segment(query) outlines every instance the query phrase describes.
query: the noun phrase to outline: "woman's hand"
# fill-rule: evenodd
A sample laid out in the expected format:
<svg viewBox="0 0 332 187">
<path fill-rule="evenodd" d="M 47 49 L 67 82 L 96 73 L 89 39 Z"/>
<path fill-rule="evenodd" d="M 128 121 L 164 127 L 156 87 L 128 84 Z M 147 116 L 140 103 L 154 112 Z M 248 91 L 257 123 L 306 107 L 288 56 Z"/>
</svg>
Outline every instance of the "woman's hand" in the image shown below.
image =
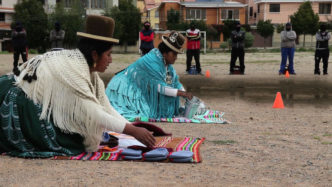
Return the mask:
<svg viewBox="0 0 332 187">
<path fill-rule="evenodd" d="M 178 91 L 177 95 L 180 96 L 187 98 L 188 98 L 190 101 L 193 97 L 192 93 L 178 90 Z"/>
<path fill-rule="evenodd" d="M 129 123 L 127 123 L 124 129 L 123 133 L 130 135 L 136 138 L 136 139 L 144 144 L 149 147 L 153 147 L 155 144 L 155 139 L 152 134 L 154 133 L 146 129 L 141 127 L 137 127 Z"/>
</svg>

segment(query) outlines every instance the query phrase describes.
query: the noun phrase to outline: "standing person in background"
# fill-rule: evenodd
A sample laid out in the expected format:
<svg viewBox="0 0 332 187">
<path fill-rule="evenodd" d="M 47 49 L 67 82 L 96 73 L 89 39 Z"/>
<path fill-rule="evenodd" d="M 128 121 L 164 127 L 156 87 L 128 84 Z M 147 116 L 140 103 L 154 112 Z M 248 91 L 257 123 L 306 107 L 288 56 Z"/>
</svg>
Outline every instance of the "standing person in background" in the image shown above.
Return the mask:
<svg viewBox="0 0 332 187">
<path fill-rule="evenodd" d="M 329 51 L 329 41 L 331 37 L 330 33 L 326 31 L 326 25 L 324 24 L 323 23 L 320 27 L 320 32 L 319 30 L 316 34 L 316 42 L 315 61 L 315 67 L 314 74 L 320 75 L 320 70 L 319 65 L 322 58 L 323 64 L 323 74 L 326 75 L 328 74 L 328 70 L 327 72 L 328 66 L 328 61 L 330 52 Z"/>
<path fill-rule="evenodd" d="M 52 51 L 58 50 L 62 50 L 64 48 L 63 45 L 63 41 L 65 37 L 65 31 L 61 29 L 61 26 L 59 22 L 56 22 L 54 26 L 54 29 L 50 32 L 50 36 L 51 46 Z"/>
<path fill-rule="evenodd" d="M 231 32 L 232 48 L 231 55 L 230 70 L 230 74 L 232 74 L 234 73 L 234 69 L 237 58 L 239 58 L 240 66 L 240 73 L 243 74 L 244 74 L 245 69 L 244 60 L 244 56 L 245 54 L 244 49 L 245 31 L 241 31 L 241 25 L 238 21 L 238 23 L 236 23 L 236 29 Z"/>
<path fill-rule="evenodd" d="M 18 65 L 19 57 L 21 54 L 23 62 L 26 62 L 27 60 L 27 34 L 21 22 L 19 21 L 17 21 L 14 29 L 12 32 L 12 41 L 14 52 L 13 73 L 17 75 L 21 72 L 18 69 Z"/>
<path fill-rule="evenodd" d="M 296 43 L 295 42 L 297 36 L 296 35 L 295 31 L 293 31 L 290 23 L 287 23 L 284 31 L 281 32 L 281 52 L 282 58 L 279 73 L 279 75 L 284 74 L 285 74 L 285 71 L 287 59 L 288 57 L 289 63 L 288 68 L 289 74 L 293 74 L 294 75 L 296 74 L 294 70 L 293 63 L 294 56 Z"/>
<path fill-rule="evenodd" d="M 199 75 L 201 73 L 200 60 L 200 39 L 201 35 L 200 30 L 196 28 L 194 23 L 192 22 L 190 25 L 190 30 L 189 28 L 186 32 L 187 42 L 187 50 L 186 54 L 187 58 L 186 63 L 187 66 L 186 71 L 188 74 L 191 66 L 192 57 L 194 56 L 195 61 L 196 65 L 196 70 Z"/>
<path fill-rule="evenodd" d="M 143 56 L 149 52 L 150 50 L 154 48 L 153 41 L 154 37 L 154 33 L 152 29 L 150 27 L 150 22 L 146 21 L 145 23 L 144 21 L 144 27 L 140 32 L 140 38 L 141 42 L 140 49 L 142 53 L 142 57 Z"/>
</svg>

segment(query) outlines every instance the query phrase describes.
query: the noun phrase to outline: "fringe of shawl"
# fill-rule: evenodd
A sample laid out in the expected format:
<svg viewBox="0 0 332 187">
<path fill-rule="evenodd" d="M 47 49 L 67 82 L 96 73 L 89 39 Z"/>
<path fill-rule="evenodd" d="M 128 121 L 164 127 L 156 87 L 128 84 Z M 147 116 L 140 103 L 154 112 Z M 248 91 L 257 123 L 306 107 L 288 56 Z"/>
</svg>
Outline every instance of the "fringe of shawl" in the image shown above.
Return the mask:
<svg viewBox="0 0 332 187">
<path fill-rule="evenodd" d="M 65 132 L 70 133 L 77 133 L 82 135 L 85 139 L 84 143 L 87 151 L 93 151 L 97 150 L 102 137 L 102 133 L 104 129 L 101 124 L 105 123 L 104 119 L 97 118 L 95 114 L 96 109 L 99 108 L 107 112 L 111 111 L 110 105 L 104 92 L 105 90 L 104 85 L 98 74 L 89 72 L 89 68 L 85 59 L 79 50 L 65 50 L 46 53 L 44 55 L 38 56 L 26 62 L 20 67 L 21 73 L 17 80 L 17 84 L 35 104 L 41 104 L 42 108 L 41 119 L 53 120 L 54 124 Z M 29 83 L 23 79 L 27 75 L 33 75 L 34 73 L 38 79 Z"/>
</svg>

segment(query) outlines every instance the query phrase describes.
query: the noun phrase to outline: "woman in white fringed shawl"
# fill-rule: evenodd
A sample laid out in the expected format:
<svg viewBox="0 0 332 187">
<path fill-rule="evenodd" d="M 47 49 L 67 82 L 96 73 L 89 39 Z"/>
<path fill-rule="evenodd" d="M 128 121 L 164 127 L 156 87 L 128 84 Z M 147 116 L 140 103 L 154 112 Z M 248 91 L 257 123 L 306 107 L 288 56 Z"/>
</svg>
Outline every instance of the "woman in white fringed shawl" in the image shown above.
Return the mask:
<svg viewBox="0 0 332 187">
<path fill-rule="evenodd" d="M 0 77 L 0 153 L 6 153 L 10 155 L 24 157 L 47 157 L 59 155 L 76 155 L 84 151 L 97 151 L 102 138 L 102 132 L 108 130 L 131 135 L 148 146 L 153 146 L 155 142 L 151 132 L 143 128 L 134 126 L 113 109 L 105 94 L 105 87 L 97 72 L 104 72 L 112 60 L 111 55 L 113 43 L 118 43 L 117 39 L 112 38 L 114 29 L 114 22 L 111 18 L 100 16 L 88 16 L 86 23 L 86 32 L 78 32 L 77 35 L 81 37 L 77 49 L 50 52 L 34 57 L 19 67 L 20 75 L 6 75 Z"/>
</svg>

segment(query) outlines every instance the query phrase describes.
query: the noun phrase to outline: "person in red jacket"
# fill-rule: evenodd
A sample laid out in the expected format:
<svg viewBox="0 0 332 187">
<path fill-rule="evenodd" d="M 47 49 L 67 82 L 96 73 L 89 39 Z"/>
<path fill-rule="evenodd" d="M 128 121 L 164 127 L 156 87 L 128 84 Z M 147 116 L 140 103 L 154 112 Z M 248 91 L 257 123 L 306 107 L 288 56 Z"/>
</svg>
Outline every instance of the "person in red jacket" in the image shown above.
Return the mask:
<svg viewBox="0 0 332 187">
<path fill-rule="evenodd" d="M 196 65 L 196 70 L 199 75 L 201 72 L 200 61 L 199 57 L 200 53 L 200 39 L 201 33 L 200 35 L 200 30 L 196 28 L 194 23 L 191 23 L 190 26 L 190 30 L 189 28 L 186 32 L 187 40 L 187 53 L 186 51 L 187 58 L 186 62 L 187 66 L 186 71 L 188 74 L 191 66 L 192 57 L 194 56 L 195 61 Z"/>
<path fill-rule="evenodd" d="M 140 49 L 142 53 L 142 57 L 143 56 L 149 52 L 150 50 L 154 48 L 153 41 L 154 37 L 154 33 L 152 29 L 150 27 L 150 22 L 146 21 L 145 23 L 144 21 L 144 27 L 140 32 L 140 38 L 141 42 Z"/>
</svg>

